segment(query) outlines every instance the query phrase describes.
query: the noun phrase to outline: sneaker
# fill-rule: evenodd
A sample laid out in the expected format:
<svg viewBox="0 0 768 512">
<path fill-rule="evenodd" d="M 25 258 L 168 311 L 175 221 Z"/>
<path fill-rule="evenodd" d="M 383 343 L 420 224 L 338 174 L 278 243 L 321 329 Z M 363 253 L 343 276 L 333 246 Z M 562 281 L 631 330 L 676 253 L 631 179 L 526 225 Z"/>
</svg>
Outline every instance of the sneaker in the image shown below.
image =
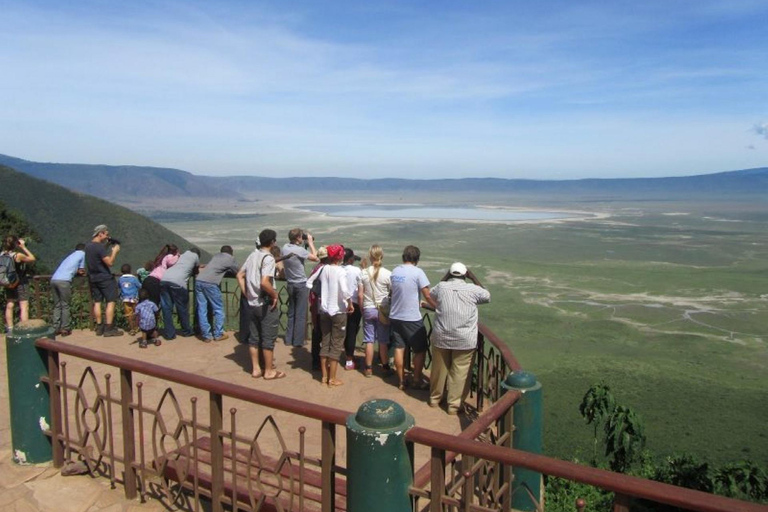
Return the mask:
<svg viewBox="0 0 768 512">
<path fill-rule="evenodd" d="M 214 341 L 218 341 L 216 342 L 227 340 L 225 339 L 229 339 L 229 335 L 225 333 L 221 333 L 223 334 L 219 336 L 214 338 Z"/>
<path fill-rule="evenodd" d="M 97 324 L 95 328 L 95 334 L 98 336 L 102 336 L 104 333 L 104 324 Z"/>
<path fill-rule="evenodd" d="M 61 329 L 58 334 L 62 337 L 64 337 L 68 336 L 72 334 L 72 331 L 69 329 Z"/>
<path fill-rule="evenodd" d="M 142 340 L 139 341 L 139 348 L 144 349 L 146 349 L 148 345 L 147 341 L 142 339 Z"/>
<path fill-rule="evenodd" d="M 364 374 L 366 378 L 369 378 L 373 376 L 373 371 L 372 367 L 368 366 L 367 366 L 364 371 Z"/>
<path fill-rule="evenodd" d="M 112 328 L 106 329 L 103 332 L 103 336 L 106 337 L 111 337 L 124 336 L 124 331 L 120 330 L 115 327 L 110 327 Z"/>
<path fill-rule="evenodd" d="M 348 359 L 345 364 L 345 370 L 354 370 L 355 368 L 355 364 L 353 359 Z"/>
<path fill-rule="evenodd" d="M 201 340 L 205 343 L 211 343 L 213 340 L 213 338 L 204 338 Z"/>
</svg>

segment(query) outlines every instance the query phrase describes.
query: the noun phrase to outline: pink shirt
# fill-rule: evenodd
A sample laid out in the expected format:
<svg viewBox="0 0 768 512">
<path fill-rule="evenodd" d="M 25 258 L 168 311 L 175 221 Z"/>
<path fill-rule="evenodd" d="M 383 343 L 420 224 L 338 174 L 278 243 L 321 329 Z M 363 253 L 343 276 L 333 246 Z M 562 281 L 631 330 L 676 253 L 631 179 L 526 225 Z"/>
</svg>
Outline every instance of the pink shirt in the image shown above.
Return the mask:
<svg viewBox="0 0 768 512">
<path fill-rule="evenodd" d="M 168 254 L 162 259 L 160 264 L 150 273 L 150 276 L 161 280 L 165 272 L 168 268 L 172 266 L 179 260 L 180 256 L 179 254 L 174 255 Z"/>
</svg>

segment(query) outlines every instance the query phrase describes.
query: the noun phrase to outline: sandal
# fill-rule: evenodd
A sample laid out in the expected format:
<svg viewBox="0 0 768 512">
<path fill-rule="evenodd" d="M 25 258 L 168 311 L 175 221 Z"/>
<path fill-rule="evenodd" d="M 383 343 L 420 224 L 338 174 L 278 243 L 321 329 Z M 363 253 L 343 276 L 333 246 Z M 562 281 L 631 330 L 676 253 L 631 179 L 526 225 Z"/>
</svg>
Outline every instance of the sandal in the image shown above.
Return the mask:
<svg viewBox="0 0 768 512">
<path fill-rule="evenodd" d="M 274 380 L 281 379 L 285 377 L 286 377 L 286 373 L 285 373 L 281 371 L 276 371 L 274 375 L 271 377 L 267 377 L 265 374 L 263 378 L 265 380 Z"/>
<path fill-rule="evenodd" d="M 328 387 L 336 387 L 344 385 L 344 382 L 339 380 L 329 380 L 328 383 Z"/>
<path fill-rule="evenodd" d="M 252 372 L 251 376 L 253 377 L 251 378 L 262 378 L 263 374 L 261 370 L 256 371 L 258 372 Z"/>
</svg>

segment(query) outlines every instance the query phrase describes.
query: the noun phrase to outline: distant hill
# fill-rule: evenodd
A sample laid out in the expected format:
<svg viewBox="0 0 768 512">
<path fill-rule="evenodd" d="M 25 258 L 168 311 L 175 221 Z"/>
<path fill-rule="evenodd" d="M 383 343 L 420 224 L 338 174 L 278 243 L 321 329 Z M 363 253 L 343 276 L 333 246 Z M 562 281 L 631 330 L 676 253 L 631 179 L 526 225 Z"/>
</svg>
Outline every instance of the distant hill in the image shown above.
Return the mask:
<svg viewBox="0 0 768 512">
<path fill-rule="evenodd" d="M 392 193 L 420 191 L 424 193 L 475 192 L 505 195 L 545 195 L 617 199 L 644 199 L 673 200 L 704 197 L 713 199 L 746 196 L 763 199 L 768 191 L 768 167 L 683 177 L 616 179 L 544 180 L 481 178 L 419 180 L 403 179 L 295 178 L 276 178 L 245 176 L 215 177 L 194 175 L 188 172 L 175 169 L 147 167 L 47 163 L 32 162 L 0 154 L 0 163 L 36 177 L 76 190 L 113 200 L 128 200 L 139 197 L 177 198 L 192 197 L 206 197 L 253 198 L 273 192 L 333 192 Z"/>
<path fill-rule="evenodd" d="M 146 261 L 153 258 L 165 243 L 175 243 L 182 251 L 193 245 L 169 230 L 145 217 L 125 208 L 91 196 L 71 191 L 59 186 L 16 171 L 0 164 L 0 203 L 20 214 L 38 234 L 43 241 L 39 244 L 31 243 L 30 248 L 46 270 L 53 270 L 78 242 L 86 242 L 90 239 L 93 227 L 103 223 L 108 225 L 111 235 L 120 240 L 122 244 L 115 271 L 124 263 L 130 263 L 135 269 Z"/>
</svg>

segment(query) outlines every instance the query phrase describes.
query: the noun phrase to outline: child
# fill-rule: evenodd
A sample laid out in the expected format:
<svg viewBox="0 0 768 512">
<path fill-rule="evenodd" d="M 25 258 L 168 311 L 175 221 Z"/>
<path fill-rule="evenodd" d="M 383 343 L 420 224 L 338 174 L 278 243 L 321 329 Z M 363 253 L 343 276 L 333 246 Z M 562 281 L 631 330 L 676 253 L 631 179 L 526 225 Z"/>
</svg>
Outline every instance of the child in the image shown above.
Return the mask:
<svg viewBox="0 0 768 512">
<path fill-rule="evenodd" d="M 121 266 L 121 275 L 118 281 L 121 297 L 124 307 L 124 314 L 128 322 L 131 336 L 138 332 L 136 319 L 134 313 L 135 307 L 139 300 L 139 292 L 141 285 L 137 277 L 131 274 L 131 267 L 128 263 Z"/>
<path fill-rule="evenodd" d="M 143 283 L 145 279 L 149 276 L 153 268 L 153 261 L 147 261 L 143 267 L 137 270 L 137 276 L 140 282 Z"/>
<path fill-rule="evenodd" d="M 139 343 L 140 348 L 147 348 L 148 343 L 151 342 L 157 346 L 161 346 L 161 341 L 158 337 L 156 326 L 156 315 L 159 308 L 150 298 L 148 290 L 144 289 L 140 289 L 139 294 L 139 298 L 140 302 L 135 307 L 135 314 L 138 321 L 138 325 L 142 332 L 142 338 Z"/>
</svg>

